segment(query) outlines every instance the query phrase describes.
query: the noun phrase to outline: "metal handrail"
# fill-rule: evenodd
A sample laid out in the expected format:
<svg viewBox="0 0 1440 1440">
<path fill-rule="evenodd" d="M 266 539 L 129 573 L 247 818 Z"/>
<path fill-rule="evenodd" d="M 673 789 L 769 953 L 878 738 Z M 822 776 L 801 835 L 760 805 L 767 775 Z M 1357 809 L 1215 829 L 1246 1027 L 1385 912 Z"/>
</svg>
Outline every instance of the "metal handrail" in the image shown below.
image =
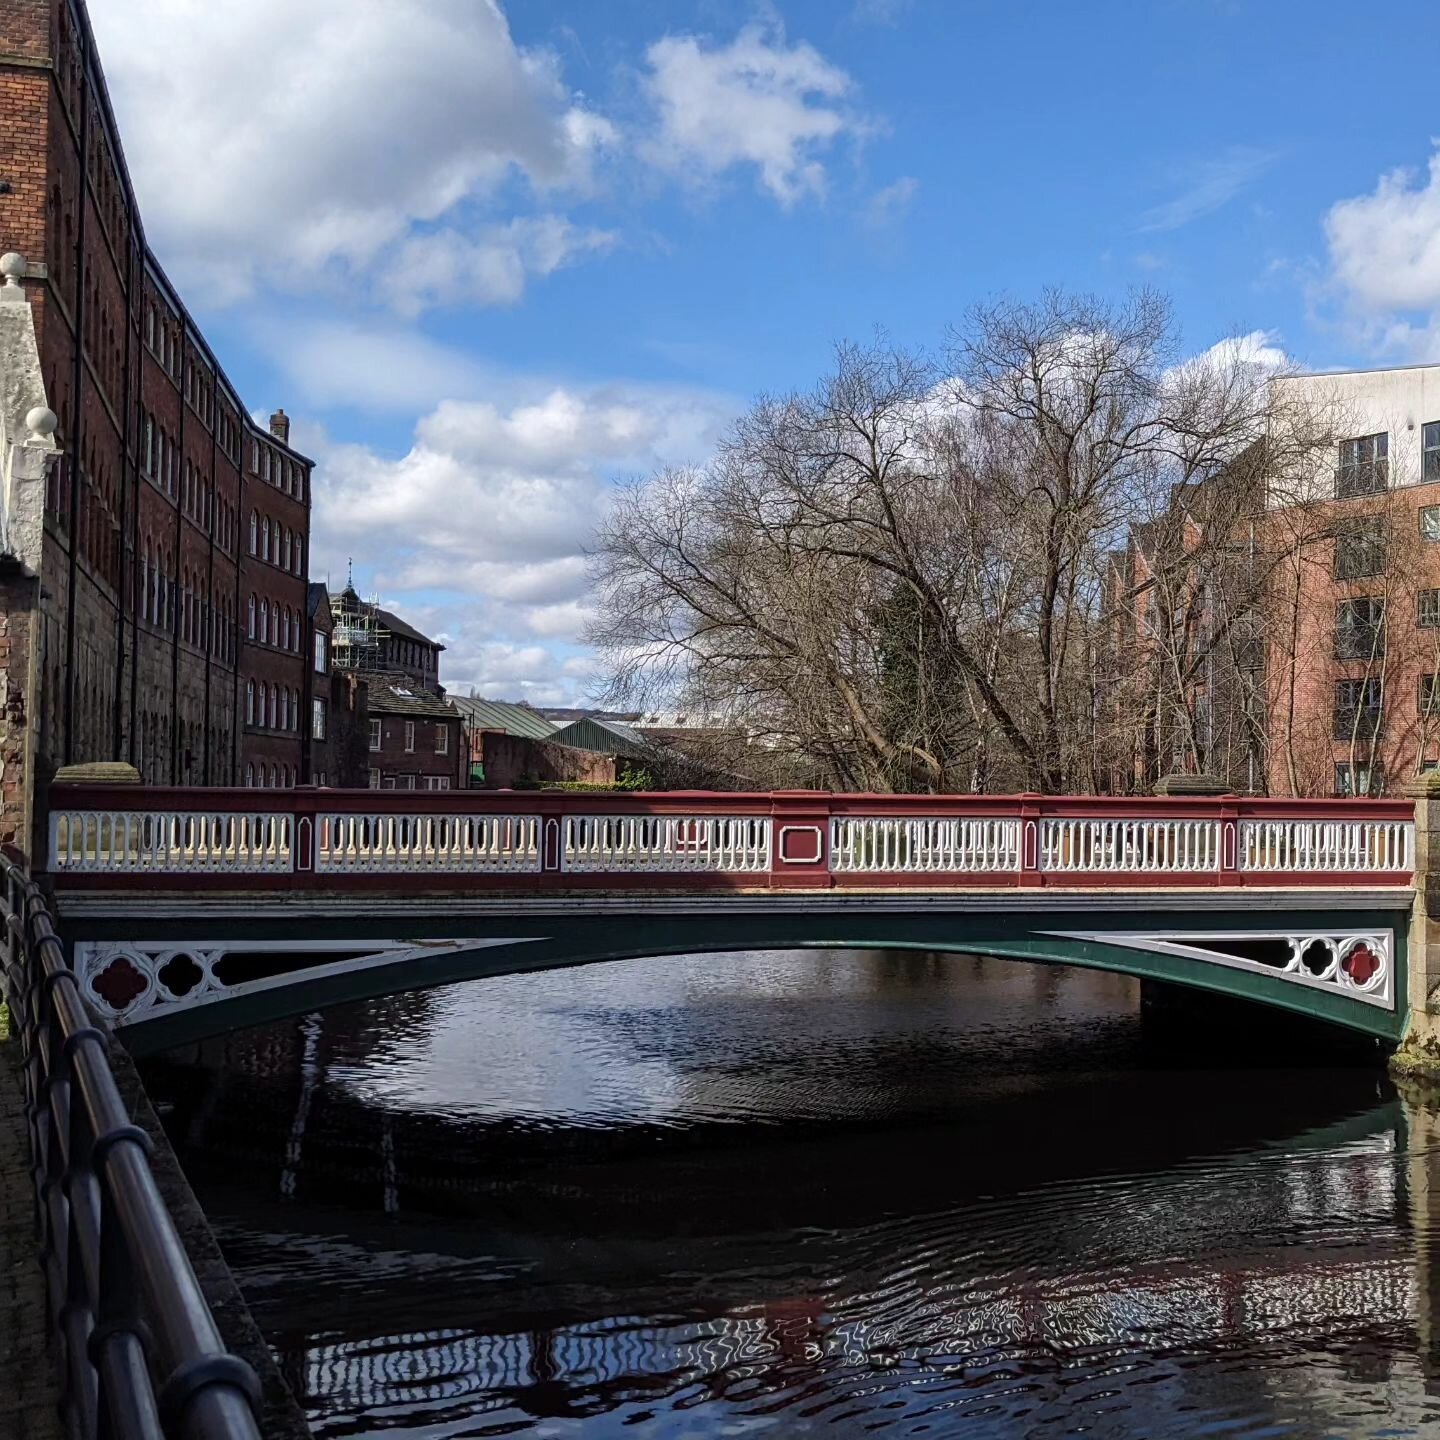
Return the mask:
<svg viewBox="0 0 1440 1440">
<path fill-rule="evenodd" d="M 108 1059 L 108 1036 L 92 1023 L 54 927 L 48 903 L 19 858 L 0 854 L 0 902 L 5 933 L 0 962 L 11 1021 L 22 1042 L 27 1112 L 38 1206 L 37 1233 L 47 1279 L 52 1337 L 58 1338 L 64 1418 L 69 1436 L 110 1440 L 259 1440 L 259 1381 L 249 1364 L 227 1351 L 151 1168 L 152 1141 L 127 1112 Z"/>
</svg>

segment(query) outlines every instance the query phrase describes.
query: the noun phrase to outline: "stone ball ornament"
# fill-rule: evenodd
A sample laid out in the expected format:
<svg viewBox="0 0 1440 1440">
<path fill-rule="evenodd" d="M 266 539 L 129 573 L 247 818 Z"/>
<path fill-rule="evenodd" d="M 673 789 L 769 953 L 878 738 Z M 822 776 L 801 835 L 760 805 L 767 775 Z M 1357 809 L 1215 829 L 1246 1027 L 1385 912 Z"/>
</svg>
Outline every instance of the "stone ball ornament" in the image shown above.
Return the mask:
<svg viewBox="0 0 1440 1440">
<path fill-rule="evenodd" d="M 12 251 L 0 256 L 0 276 L 3 276 L 7 284 L 15 284 L 25 276 L 27 268 L 26 261 L 22 255 Z"/>
<path fill-rule="evenodd" d="M 25 424 L 28 432 L 32 435 L 47 439 L 53 436 L 58 426 L 58 418 L 54 411 L 45 406 L 36 406 L 29 410 L 25 417 Z"/>
</svg>

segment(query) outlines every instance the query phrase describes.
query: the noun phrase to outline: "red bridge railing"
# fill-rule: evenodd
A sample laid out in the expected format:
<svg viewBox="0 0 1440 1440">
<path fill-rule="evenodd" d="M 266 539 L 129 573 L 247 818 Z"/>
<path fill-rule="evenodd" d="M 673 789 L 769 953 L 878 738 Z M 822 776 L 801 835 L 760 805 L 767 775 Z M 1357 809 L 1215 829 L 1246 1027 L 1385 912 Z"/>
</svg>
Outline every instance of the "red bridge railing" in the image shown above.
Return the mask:
<svg viewBox="0 0 1440 1440">
<path fill-rule="evenodd" d="M 1406 884 L 1413 871 L 1413 806 L 1405 800 L 858 795 L 811 792 L 740 793 L 390 792 L 299 789 L 284 791 L 56 786 L 51 795 L 49 867 L 61 889 L 110 889 L 164 884 L 173 889 L 573 890 L 1048 887 L 1085 888 Z"/>
</svg>

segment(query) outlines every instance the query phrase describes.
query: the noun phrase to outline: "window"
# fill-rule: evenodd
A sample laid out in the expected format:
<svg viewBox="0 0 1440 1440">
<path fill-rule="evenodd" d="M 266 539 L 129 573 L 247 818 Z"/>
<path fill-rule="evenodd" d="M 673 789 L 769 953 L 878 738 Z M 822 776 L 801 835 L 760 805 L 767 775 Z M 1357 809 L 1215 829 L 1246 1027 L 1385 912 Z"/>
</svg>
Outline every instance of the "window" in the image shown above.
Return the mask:
<svg viewBox="0 0 1440 1440">
<path fill-rule="evenodd" d="M 260 466 L 260 448 L 258 440 L 252 439 L 250 466 L 252 473 L 258 474 Z"/>
<path fill-rule="evenodd" d="M 371 768 L 368 773 L 369 783 L 369 788 L 373 790 L 379 790 L 381 783 L 381 771 L 375 768 Z"/>
<path fill-rule="evenodd" d="M 1434 673 L 1422 674 L 1418 677 L 1417 694 L 1417 712 L 1421 717 L 1440 715 L 1440 695 L 1436 689 L 1436 681 L 1437 677 Z"/>
<path fill-rule="evenodd" d="M 1429 422 L 1422 426 L 1422 481 L 1440 480 L 1440 422 Z"/>
<path fill-rule="evenodd" d="M 1339 446 L 1339 465 L 1336 477 L 1336 497 L 1341 498 L 1373 493 L 1386 489 L 1388 481 L 1388 432 L 1383 432 L 1344 441 Z"/>
<path fill-rule="evenodd" d="M 251 679 L 246 682 L 246 723 L 252 726 L 255 722 L 255 681 Z"/>
<path fill-rule="evenodd" d="M 256 638 L 257 633 L 256 616 L 256 599 L 253 595 L 249 598 L 247 610 L 247 637 L 253 642 Z"/>
<path fill-rule="evenodd" d="M 280 687 L 272 684 L 269 695 L 269 725 L 271 729 L 279 729 L 279 701 Z"/>
<path fill-rule="evenodd" d="M 450 778 L 446 776 L 426 776 L 425 781 L 425 789 L 434 791 L 450 789 Z"/>
<path fill-rule="evenodd" d="M 270 557 L 270 522 L 268 517 L 263 520 L 261 528 L 261 557 L 268 561 Z"/>
<path fill-rule="evenodd" d="M 1424 628 L 1440 628 L 1440 590 L 1432 589 L 1425 589 L 1417 592 L 1417 626 Z"/>
<path fill-rule="evenodd" d="M 314 668 L 316 673 L 323 674 L 327 672 L 328 656 L 328 638 L 324 632 L 317 632 L 315 636 L 314 659 Z"/>
<path fill-rule="evenodd" d="M 288 571 L 292 568 L 292 533 L 287 526 L 283 532 L 282 557 L 282 567 Z"/>
<path fill-rule="evenodd" d="M 1384 654 L 1384 600 L 1376 597 L 1365 597 L 1341 602 L 1336 607 L 1334 654 L 1337 659 L 1369 659 Z"/>
<path fill-rule="evenodd" d="M 326 708 L 324 700 L 315 697 L 312 701 L 312 739 L 319 741 L 324 741 L 326 737 Z"/>
<path fill-rule="evenodd" d="M 369 723 L 369 750 L 375 752 L 380 750 L 382 743 L 381 724 L 379 720 L 371 719 Z"/>
<path fill-rule="evenodd" d="M 255 778 L 253 762 L 247 763 L 245 774 L 245 783 L 246 787 L 253 788 Z"/>
<path fill-rule="evenodd" d="M 1363 764 L 1352 765 L 1338 762 L 1335 766 L 1335 793 L 1341 797 L 1362 796 L 1377 797 L 1382 793 L 1384 781 L 1383 767 L 1379 765 L 1370 766 Z"/>
<path fill-rule="evenodd" d="M 252 510 L 249 529 L 249 550 L 252 557 L 258 553 L 258 513 Z"/>
<path fill-rule="evenodd" d="M 1336 533 L 1334 565 L 1334 577 L 1340 579 L 1352 579 L 1376 575 L 1385 569 L 1387 529 L 1384 516 L 1368 516 L 1342 522 Z"/>
<path fill-rule="evenodd" d="M 264 480 L 269 481 L 271 477 L 271 453 L 267 448 L 262 452 L 261 467 L 261 473 Z"/>
<path fill-rule="evenodd" d="M 438 723 L 435 728 L 435 753 L 441 756 L 449 753 L 449 726 L 443 723 Z"/>
<path fill-rule="evenodd" d="M 406 753 L 413 753 L 415 749 L 415 721 L 404 721 L 404 748 Z"/>
<path fill-rule="evenodd" d="M 386 774 L 382 777 L 381 788 L 384 790 L 394 790 L 396 787 L 395 777 L 391 774 Z"/>
<path fill-rule="evenodd" d="M 268 600 L 261 600 L 259 612 L 259 638 L 262 643 L 269 641 L 269 621 L 270 614 Z"/>
<path fill-rule="evenodd" d="M 407 790 L 414 790 L 416 787 L 416 776 L 413 774 L 407 774 L 401 777 L 402 782 L 400 788 Z"/>
<path fill-rule="evenodd" d="M 1421 507 L 1419 514 L 1420 536 L 1423 542 L 1433 543 L 1440 542 L 1440 505 Z"/>
<path fill-rule="evenodd" d="M 1381 685 L 1377 678 L 1364 680 L 1349 680 L 1336 682 L 1334 692 L 1333 735 L 1336 740 L 1347 742 L 1372 739 L 1379 732 L 1381 715 Z"/>
</svg>

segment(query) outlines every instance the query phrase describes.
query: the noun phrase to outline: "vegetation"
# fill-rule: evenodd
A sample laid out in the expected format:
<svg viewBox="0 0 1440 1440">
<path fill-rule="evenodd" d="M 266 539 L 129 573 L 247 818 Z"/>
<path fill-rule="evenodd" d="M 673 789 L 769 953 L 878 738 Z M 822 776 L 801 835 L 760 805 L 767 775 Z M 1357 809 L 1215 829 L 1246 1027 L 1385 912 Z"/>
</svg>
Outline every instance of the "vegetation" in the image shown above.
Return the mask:
<svg viewBox="0 0 1440 1440">
<path fill-rule="evenodd" d="M 839 346 L 832 371 L 811 390 L 761 398 L 737 422 L 706 467 L 663 470 L 621 492 L 593 558 L 600 617 L 590 635 L 608 664 L 611 700 L 639 707 L 676 704 L 719 717 L 717 728 L 746 742 L 739 768 L 768 781 L 857 790 L 1086 792 L 1145 788 L 1170 770 L 1249 767 L 1264 781 L 1275 739 L 1265 727 L 1265 674 L 1246 658 L 1287 625 L 1271 604 L 1282 563 L 1335 532 L 1314 506 L 1294 518 L 1295 534 L 1275 537 L 1265 523 L 1266 501 L 1335 443 L 1334 416 L 1298 412 L 1236 344 L 1181 363 L 1166 301 L 1146 291 L 1119 305 L 1058 293 L 976 309 L 934 358 L 876 343 Z"/>
</svg>

